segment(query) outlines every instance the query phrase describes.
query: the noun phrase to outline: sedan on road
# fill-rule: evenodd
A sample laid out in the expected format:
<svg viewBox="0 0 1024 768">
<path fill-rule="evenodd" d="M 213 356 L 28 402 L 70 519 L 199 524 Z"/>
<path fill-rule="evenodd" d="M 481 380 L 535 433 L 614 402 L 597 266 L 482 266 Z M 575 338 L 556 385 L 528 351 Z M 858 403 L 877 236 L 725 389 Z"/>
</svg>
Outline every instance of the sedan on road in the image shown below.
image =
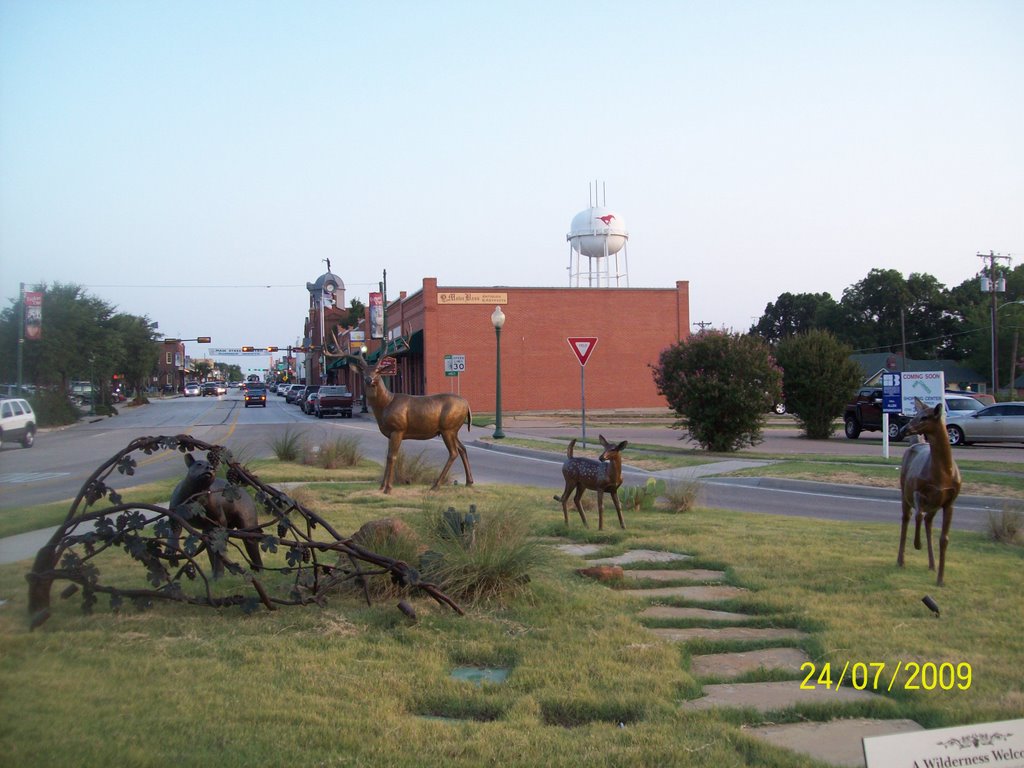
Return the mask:
<svg viewBox="0 0 1024 768">
<path fill-rule="evenodd" d="M 184 397 L 201 396 L 201 386 L 197 383 L 192 382 L 188 383 L 184 386 Z"/>
<path fill-rule="evenodd" d="M 979 442 L 1009 442 L 1024 443 L 1024 402 L 1008 402 L 993 405 L 979 410 L 957 413 L 951 412 L 947 419 L 947 433 L 951 444 L 956 446 Z"/>
<path fill-rule="evenodd" d="M 265 388 L 255 386 L 250 384 L 244 391 L 244 404 L 247 409 L 250 405 L 266 407 L 267 393 Z"/>
</svg>

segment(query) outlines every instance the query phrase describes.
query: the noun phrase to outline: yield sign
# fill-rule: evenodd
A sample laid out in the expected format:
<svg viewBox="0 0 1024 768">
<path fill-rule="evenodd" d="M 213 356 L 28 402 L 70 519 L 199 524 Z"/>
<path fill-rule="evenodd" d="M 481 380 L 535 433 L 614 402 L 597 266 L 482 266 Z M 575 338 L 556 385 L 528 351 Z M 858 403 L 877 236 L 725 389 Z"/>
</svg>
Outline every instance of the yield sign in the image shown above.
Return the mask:
<svg viewBox="0 0 1024 768">
<path fill-rule="evenodd" d="M 568 341 L 572 350 L 580 362 L 581 366 L 585 366 L 598 340 L 598 337 L 568 337 Z"/>
</svg>

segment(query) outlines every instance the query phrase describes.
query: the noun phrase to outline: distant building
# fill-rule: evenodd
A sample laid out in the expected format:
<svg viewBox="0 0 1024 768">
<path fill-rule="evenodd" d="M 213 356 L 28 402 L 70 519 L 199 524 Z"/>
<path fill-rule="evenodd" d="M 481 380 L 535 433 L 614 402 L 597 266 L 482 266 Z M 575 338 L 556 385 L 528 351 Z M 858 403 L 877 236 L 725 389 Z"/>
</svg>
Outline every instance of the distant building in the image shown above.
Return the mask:
<svg viewBox="0 0 1024 768">
<path fill-rule="evenodd" d="M 188 365 L 185 353 L 185 344 L 180 341 L 159 342 L 160 352 L 157 369 L 157 388 L 162 391 L 177 391 L 183 387 L 185 382 L 185 375 Z"/>
<path fill-rule="evenodd" d="M 387 353 L 398 359 L 398 373 L 388 384 L 394 391 L 415 394 L 458 392 L 468 399 L 474 411 L 494 411 L 496 384 L 496 334 L 490 318 L 497 305 L 506 316 L 501 336 L 502 411 L 580 410 L 581 404 L 581 365 L 568 340 L 569 336 L 597 338 L 585 368 L 585 396 L 587 409 L 668 408 L 654 383 L 651 366 L 657 364 L 661 351 L 689 336 L 689 283 L 679 280 L 673 288 L 561 288 L 438 286 L 436 278 L 424 278 L 421 290 L 389 303 L 385 310 Z M 369 308 L 358 329 L 325 330 L 329 345 L 334 337 L 338 349 L 355 351 L 366 342 L 371 363 L 382 354 L 382 342 L 371 340 Z M 358 396 L 362 391 L 362 378 L 340 358 L 328 364 L 331 381 L 347 383 Z M 446 356 L 464 357 L 466 369 L 457 376 L 446 375 Z"/>
<path fill-rule="evenodd" d="M 985 378 L 974 371 L 964 367 L 955 361 L 945 360 L 917 360 L 890 353 L 876 353 L 872 354 L 851 354 L 851 359 L 859 365 L 864 375 L 864 383 L 868 386 L 879 384 L 883 373 L 901 371 L 913 372 L 928 371 L 943 371 L 946 388 L 977 392 L 985 392 Z"/>
</svg>

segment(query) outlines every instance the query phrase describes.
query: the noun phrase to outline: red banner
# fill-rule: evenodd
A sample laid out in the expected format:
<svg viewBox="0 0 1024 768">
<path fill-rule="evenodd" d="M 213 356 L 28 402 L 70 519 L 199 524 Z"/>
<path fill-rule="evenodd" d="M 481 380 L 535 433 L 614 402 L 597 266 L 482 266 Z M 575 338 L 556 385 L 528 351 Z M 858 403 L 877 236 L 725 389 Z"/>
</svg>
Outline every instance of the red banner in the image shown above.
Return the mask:
<svg viewBox="0 0 1024 768">
<path fill-rule="evenodd" d="M 43 292 L 24 292 L 25 313 L 24 320 L 25 336 L 26 340 L 37 340 L 41 339 L 42 311 Z"/>
<path fill-rule="evenodd" d="M 383 294 L 379 292 L 370 292 L 369 296 L 370 324 L 371 334 L 370 338 L 375 339 L 384 339 L 384 315 Z"/>
</svg>

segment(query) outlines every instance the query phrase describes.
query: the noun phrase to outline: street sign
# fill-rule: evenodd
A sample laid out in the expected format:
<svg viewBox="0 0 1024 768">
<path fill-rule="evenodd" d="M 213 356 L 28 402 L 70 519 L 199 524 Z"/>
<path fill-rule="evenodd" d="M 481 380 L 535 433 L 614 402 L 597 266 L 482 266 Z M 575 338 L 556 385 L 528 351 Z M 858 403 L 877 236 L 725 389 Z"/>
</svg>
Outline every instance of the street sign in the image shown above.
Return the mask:
<svg viewBox="0 0 1024 768">
<path fill-rule="evenodd" d="M 579 361 L 581 366 L 585 366 L 598 341 L 598 337 L 568 337 L 567 341 Z"/>
<path fill-rule="evenodd" d="M 445 376 L 457 376 L 466 371 L 466 359 L 465 355 L 453 355 L 449 354 L 444 356 Z"/>
</svg>

